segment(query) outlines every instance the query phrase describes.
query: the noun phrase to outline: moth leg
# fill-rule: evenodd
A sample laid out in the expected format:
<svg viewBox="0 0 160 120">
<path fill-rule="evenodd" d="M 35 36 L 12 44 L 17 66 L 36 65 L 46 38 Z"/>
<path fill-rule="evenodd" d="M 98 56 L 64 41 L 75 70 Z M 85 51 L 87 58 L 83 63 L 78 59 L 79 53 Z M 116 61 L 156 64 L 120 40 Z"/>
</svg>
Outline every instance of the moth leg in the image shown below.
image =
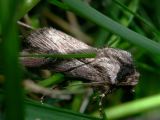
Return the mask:
<svg viewBox="0 0 160 120">
<path fill-rule="evenodd" d="M 40 103 L 43 104 L 44 104 L 45 95 L 42 95 L 40 99 Z"/>
<path fill-rule="evenodd" d="M 105 96 L 105 94 L 103 93 L 99 96 L 100 98 L 99 103 L 99 107 L 100 119 L 105 120 L 106 115 L 105 114 L 103 104 L 103 100 Z"/>
<path fill-rule="evenodd" d="M 19 21 L 18 20 L 17 24 L 25 28 L 33 30 L 36 29 L 31 26 L 23 22 Z"/>
<path fill-rule="evenodd" d="M 107 95 L 111 93 L 114 88 L 113 86 L 108 86 L 110 87 L 106 87 L 105 92 L 99 95 L 100 99 L 99 100 L 99 108 L 100 118 L 103 120 L 107 120 L 108 119 L 106 114 L 105 113 L 104 109 L 103 105 L 104 107 L 103 103 L 104 99 Z"/>
</svg>

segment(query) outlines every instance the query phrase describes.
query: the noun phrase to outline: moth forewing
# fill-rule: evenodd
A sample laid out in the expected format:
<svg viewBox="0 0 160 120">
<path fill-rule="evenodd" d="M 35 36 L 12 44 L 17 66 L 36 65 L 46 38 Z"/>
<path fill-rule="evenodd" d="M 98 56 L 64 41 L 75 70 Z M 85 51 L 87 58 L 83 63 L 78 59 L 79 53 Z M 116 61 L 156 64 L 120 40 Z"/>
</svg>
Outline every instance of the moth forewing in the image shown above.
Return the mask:
<svg viewBox="0 0 160 120">
<path fill-rule="evenodd" d="M 70 53 L 70 52 L 82 50 L 87 49 L 89 49 L 93 48 L 84 43 L 58 30 L 51 28 L 43 28 L 38 30 L 37 30 L 33 32 L 26 38 L 26 42 L 28 42 L 30 46 L 29 45 L 30 49 L 34 49 L 34 51 L 40 52 L 45 53 L 43 52 L 54 51 L 56 53 Z"/>
</svg>

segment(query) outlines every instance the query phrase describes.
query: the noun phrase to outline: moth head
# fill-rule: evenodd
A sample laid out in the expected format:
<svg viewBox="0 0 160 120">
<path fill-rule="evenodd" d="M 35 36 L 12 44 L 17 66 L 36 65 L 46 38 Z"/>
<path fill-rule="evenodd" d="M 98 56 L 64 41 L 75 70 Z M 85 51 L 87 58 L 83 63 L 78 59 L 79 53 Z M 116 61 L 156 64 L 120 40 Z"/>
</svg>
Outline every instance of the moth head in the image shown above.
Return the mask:
<svg viewBox="0 0 160 120">
<path fill-rule="evenodd" d="M 139 77 L 139 73 L 136 70 L 133 60 L 132 56 L 129 52 L 122 50 L 118 49 L 108 48 L 106 51 L 105 49 L 107 57 L 109 57 L 112 61 L 116 61 L 113 63 L 111 63 L 116 65 L 112 65 L 117 67 L 112 67 L 110 71 L 109 70 L 110 74 L 111 75 L 112 75 L 111 79 L 112 79 L 111 81 L 115 83 L 112 83 L 118 86 L 135 86 L 138 82 Z M 113 71 L 114 71 L 114 73 L 110 73 Z"/>
</svg>

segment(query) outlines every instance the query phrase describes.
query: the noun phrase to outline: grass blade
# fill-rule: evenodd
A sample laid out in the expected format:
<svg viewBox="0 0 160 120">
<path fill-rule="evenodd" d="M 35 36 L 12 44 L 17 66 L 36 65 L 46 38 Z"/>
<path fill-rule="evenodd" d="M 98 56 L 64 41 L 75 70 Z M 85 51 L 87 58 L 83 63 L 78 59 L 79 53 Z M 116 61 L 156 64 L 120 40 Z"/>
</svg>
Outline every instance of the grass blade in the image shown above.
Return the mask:
<svg viewBox="0 0 160 120">
<path fill-rule="evenodd" d="M 18 13 L 18 18 L 16 19 L 18 19 L 22 18 L 25 14 L 38 4 L 40 1 L 41 0 L 24 0 L 23 4 L 21 5 L 21 9 Z"/>
<path fill-rule="evenodd" d="M 19 0 L 12 1 L 8 0 L 0 1 L 0 22 L 1 26 L 2 40 L 0 44 L 1 57 L 3 68 L 3 73 L 5 80 L 5 115 L 5 120 L 23 120 L 24 118 L 24 114 L 23 109 L 24 111 L 23 104 L 23 96 L 22 92 L 23 92 L 21 84 L 21 73 L 20 68 L 18 63 L 19 49 L 19 42 L 18 38 L 16 22 L 17 10 L 18 9 L 21 1 Z"/>
<path fill-rule="evenodd" d="M 160 95 L 156 95 L 154 96 L 153 96 L 139 100 L 132 102 L 128 103 L 118 106 L 107 109 L 105 112 L 109 118 L 110 118 L 114 119 L 123 117 L 131 115 L 142 112 L 148 110 L 149 110 L 156 107 L 160 107 Z"/>
<path fill-rule="evenodd" d="M 65 59 L 80 58 L 92 58 L 96 57 L 96 54 L 94 53 L 88 53 L 84 54 L 80 53 L 75 53 L 77 54 L 35 54 L 21 55 L 21 57 L 38 57 L 42 58 L 40 57 L 53 58 Z"/>
<path fill-rule="evenodd" d="M 98 118 L 94 118 L 83 114 L 72 112 L 71 111 L 58 108 L 49 106 L 49 105 L 42 104 L 35 102 L 31 102 L 27 101 L 25 102 L 26 108 L 26 120 L 33 120 L 37 119 L 44 120 L 42 119 L 49 120 L 99 120 Z"/>
<path fill-rule="evenodd" d="M 152 40 L 145 37 L 127 28 L 114 21 L 108 17 L 102 14 L 93 8 L 83 2 L 79 0 L 63 0 L 70 8 L 72 10 L 84 17 L 95 23 L 103 28 L 112 32 L 118 35 L 126 40 L 127 40 L 132 43 L 154 54 L 160 55 L 160 44 L 157 43 L 153 41 Z"/>
<path fill-rule="evenodd" d="M 153 109 L 154 108 L 160 107 L 160 94 L 156 95 L 149 97 L 138 100 L 136 100 L 132 102 L 125 103 L 121 105 L 109 108 L 105 110 L 105 113 L 109 119 L 120 119 L 120 118 L 136 114 L 149 110 Z M 98 113 L 97 111 L 94 115 L 98 114 Z"/>
</svg>

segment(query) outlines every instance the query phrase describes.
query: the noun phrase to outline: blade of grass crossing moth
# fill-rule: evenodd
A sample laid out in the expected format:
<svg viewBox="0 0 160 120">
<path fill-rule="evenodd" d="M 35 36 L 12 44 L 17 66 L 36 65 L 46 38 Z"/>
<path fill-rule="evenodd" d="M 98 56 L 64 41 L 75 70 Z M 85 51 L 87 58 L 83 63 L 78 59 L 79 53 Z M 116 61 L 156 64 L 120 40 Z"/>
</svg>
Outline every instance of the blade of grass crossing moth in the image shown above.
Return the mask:
<svg viewBox="0 0 160 120">
<path fill-rule="evenodd" d="M 21 55 L 21 57 L 39 57 L 42 58 L 40 57 L 54 58 L 65 59 L 80 58 L 92 58 L 96 57 L 96 53 L 77 53 L 75 54 L 35 54 Z"/>
</svg>

